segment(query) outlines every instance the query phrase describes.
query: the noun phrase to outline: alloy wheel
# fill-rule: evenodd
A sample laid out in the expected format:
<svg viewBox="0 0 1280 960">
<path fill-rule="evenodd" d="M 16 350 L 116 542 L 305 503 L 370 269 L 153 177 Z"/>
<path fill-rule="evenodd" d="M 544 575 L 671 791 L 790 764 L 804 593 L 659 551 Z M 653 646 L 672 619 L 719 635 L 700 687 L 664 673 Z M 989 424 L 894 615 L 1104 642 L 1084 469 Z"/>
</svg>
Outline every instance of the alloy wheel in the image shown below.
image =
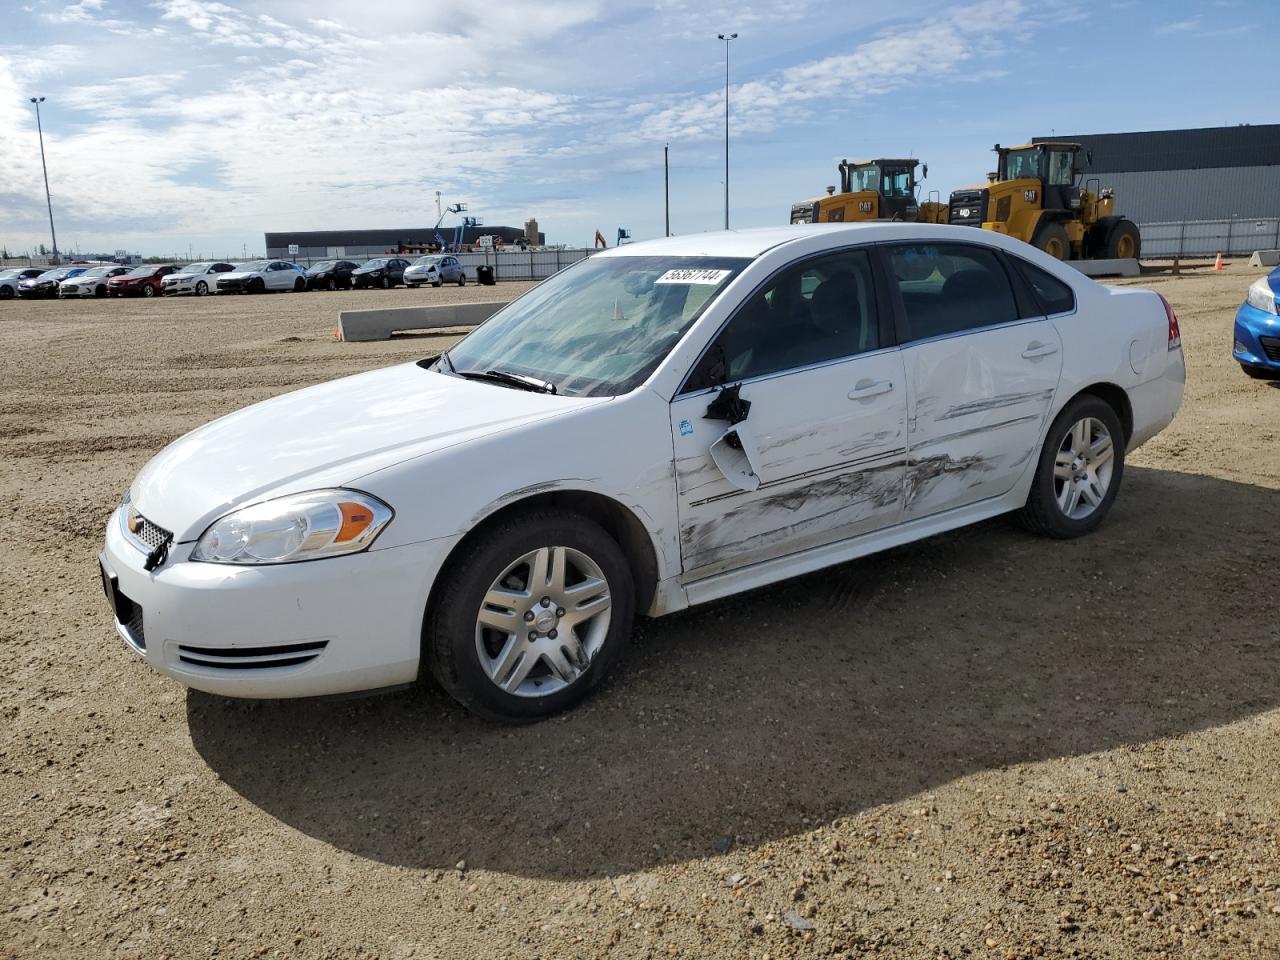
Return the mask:
<svg viewBox="0 0 1280 960">
<path fill-rule="evenodd" d="M 1081 520 L 1090 516 L 1103 502 L 1110 486 L 1114 469 L 1115 452 L 1113 439 L 1105 424 L 1097 418 L 1087 417 L 1073 424 L 1060 443 L 1054 466 L 1054 490 L 1057 506 L 1068 519 Z"/>
<path fill-rule="evenodd" d="M 608 636 L 612 604 L 609 585 L 601 567 L 584 552 L 559 545 L 535 549 L 510 563 L 487 589 L 476 619 L 475 642 L 480 666 L 492 682 L 507 694 L 534 698 L 551 695 L 575 683 L 588 669 Z"/>
</svg>

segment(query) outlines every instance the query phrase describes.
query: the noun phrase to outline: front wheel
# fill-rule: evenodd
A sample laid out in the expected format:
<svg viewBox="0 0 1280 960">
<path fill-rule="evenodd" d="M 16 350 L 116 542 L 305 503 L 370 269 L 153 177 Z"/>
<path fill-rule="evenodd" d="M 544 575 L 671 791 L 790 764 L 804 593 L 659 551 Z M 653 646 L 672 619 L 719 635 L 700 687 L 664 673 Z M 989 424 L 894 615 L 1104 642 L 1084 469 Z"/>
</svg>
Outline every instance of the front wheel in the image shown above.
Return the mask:
<svg viewBox="0 0 1280 960">
<path fill-rule="evenodd" d="M 1280 371 L 1276 371 L 1264 368 L 1244 364 L 1240 364 L 1241 368 L 1246 375 L 1253 379 L 1268 380 L 1275 380 L 1280 379 Z"/>
<path fill-rule="evenodd" d="M 461 272 L 460 271 L 457 281 L 459 287 L 465 286 L 466 282 L 466 278 L 465 273 Z"/>
<path fill-rule="evenodd" d="M 442 575 L 424 623 L 423 660 L 439 684 L 464 706 L 490 720 L 531 721 L 558 713 L 582 699 L 600 680 L 627 643 L 634 615 L 634 587 L 629 566 L 617 543 L 597 523 L 571 512 L 550 510 L 521 514 L 499 522 L 463 549 Z"/>
<path fill-rule="evenodd" d="M 195 287 L 195 292 L 197 296 L 203 297 L 209 292 L 207 282 L 203 281 L 198 281 Z"/>
<path fill-rule="evenodd" d="M 1054 222 L 1041 223 L 1032 240 L 1032 245 L 1058 260 L 1062 261 L 1069 260 L 1071 255 L 1070 241 L 1067 232 L 1061 224 Z"/>
<path fill-rule="evenodd" d="M 97 286 L 94 291 L 94 296 L 97 298 L 105 297 L 107 295 L 107 291 L 105 287 L 101 286 Z"/>
<path fill-rule="evenodd" d="M 1020 517 L 1026 527 L 1036 533 L 1062 539 L 1078 537 L 1095 530 L 1108 513 L 1117 495 L 1123 473 L 1126 437 L 1117 413 L 1107 402 L 1096 396 L 1086 394 L 1073 399 L 1055 419 L 1048 432 L 1029 495 Z"/>
<path fill-rule="evenodd" d="M 265 282 L 262 278 L 258 277 L 252 280 L 249 286 L 249 292 L 255 294 L 260 294 L 265 292 L 266 288 Z"/>
<path fill-rule="evenodd" d="M 306 281 L 300 277 L 295 280 L 293 288 L 294 292 L 302 292 L 306 290 Z"/>
<path fill-rule="evenodd" d="M 150 285 L 145 285 L 142 289 L 142 296 L 149 298 L 156 296 L 156 291 L 154 287 Z"/>
<path fill-rule="evenodd" d="M 384 276 L 381 280 L 381 286 L 384 290 L 389 289 L 392 285 L 389 277 Z"/>
</svg>

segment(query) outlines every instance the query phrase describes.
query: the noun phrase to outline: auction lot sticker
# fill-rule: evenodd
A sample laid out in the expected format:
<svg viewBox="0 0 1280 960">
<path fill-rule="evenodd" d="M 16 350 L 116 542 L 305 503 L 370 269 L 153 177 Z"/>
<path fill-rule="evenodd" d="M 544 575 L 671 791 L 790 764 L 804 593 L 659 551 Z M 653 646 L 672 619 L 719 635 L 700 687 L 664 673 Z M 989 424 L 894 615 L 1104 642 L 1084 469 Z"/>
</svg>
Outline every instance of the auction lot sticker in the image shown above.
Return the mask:
<svg viewBox="0 0 1280 960">
<path fill-rule="evenodd" d="M 723 269 L 678 268 L 669 270 L 656 280 L 654 284 L 696 284 L 717 285 L 730 274 L 731 270 Z"/>
</svg>

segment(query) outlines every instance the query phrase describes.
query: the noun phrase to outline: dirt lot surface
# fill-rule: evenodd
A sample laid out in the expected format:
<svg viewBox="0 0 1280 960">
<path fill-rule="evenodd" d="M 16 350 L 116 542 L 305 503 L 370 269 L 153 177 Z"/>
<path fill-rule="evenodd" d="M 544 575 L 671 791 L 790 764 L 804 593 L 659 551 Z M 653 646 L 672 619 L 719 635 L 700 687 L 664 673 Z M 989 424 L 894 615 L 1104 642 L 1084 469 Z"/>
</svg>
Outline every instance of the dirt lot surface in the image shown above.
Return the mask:
<svg viewBox="0 0 1280 960">
<path fill-rule="evenodd" d="M 439 351 L 448 336 L 345 345 L 331 338 L 340 306 L 490 297 L 494 290 L 434 290 L 147 301 L 0 303 L 0 957 L 835 957 L 1274 957 L 1280 954 L 1280 598 L 1274 575 L 1280 528 L 1280 388 L 1245 378 L 1229 359 L 1231 317 L 1254 273 L 1243 265 L 1142 281 L 1168 295 L 1180 315 L 1189 371 L 1187 399 L 1173 427 L 1132 456 L 1116 509 L 1098 534 L 1068 544 L 1033 538 L 999 520 L 641 626 L 625 665 L 579 710 L 536 726 L 509 729 L 476 721 L 431 688 L 364 700 L 244 703 L 192 693 L 142 666 L 112 630 L 95 567 L 104 520 L 146 459 L 169 440 L 217 415 L 294 387 Z"/>
</svg>

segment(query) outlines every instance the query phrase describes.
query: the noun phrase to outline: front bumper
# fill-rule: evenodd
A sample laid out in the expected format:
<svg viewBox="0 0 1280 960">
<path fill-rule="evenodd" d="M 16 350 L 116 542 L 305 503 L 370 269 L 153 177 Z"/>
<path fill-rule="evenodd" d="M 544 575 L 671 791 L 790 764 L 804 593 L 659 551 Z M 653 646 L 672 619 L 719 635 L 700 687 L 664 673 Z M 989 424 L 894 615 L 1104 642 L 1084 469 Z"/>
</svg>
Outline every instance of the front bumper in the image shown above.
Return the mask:
<svg viewBox="0 0 1280 960">
<path fill-rule="evenodd" d="M 196 287 L 198 281 L 193 279 L 174 283 L 162 283 L 161 288 L 162 293 L 166 295 L 194 294 Z M 209 281 L 205 281 L 208 288 L 212 290 L 213 286 Z"/>
<path fill-rule="evenodd" d="M 251 698 L 290 698 L 366 691 L 412 682 L 418 673 L 422 623 L 427 596 L 452 541 L 438 540 L 317 561 L 256 567 L 190 562 L 191 543 L 172 545 L 168 561 L 150 573 L 143 569 L 145 554 L 123 531 L 118 509 L 108 522 L 101 562 L 109 577 L 115 577 L 115 627 L 128 646 L 156 670 L 193 688 L 224 696 Z"/>
<path fill-rule="evenodd" d="M 46 298 L 51 299 L 59 296 L 59 288 L 55 283 L 54 285 L 35 287 L 18 287 L 18 294 L 20 297 L 33 298 Z"/>
<path fill-rule="evenodd" d="M 98 284 L 78 284 L 71 287 L 59 287 L 59 296 L 64 298 L 85 297 L 92 297 L 97 294 Z"/>
<path fill-rule="evenodd" d="M 259 278 L 231 279 L 218 278 L 216 287 L 219 292 L 243 292 L 251 289 L 253 284 L 254 280 Z"/>
<path fill-rule="evenodd" d="M 1233 359 L 1243 365 L 1280 372 L 1280 317 L 1252 306 L 1246 302 L 1241 305 L 1236 314 L 1233 330 Z"/>
</svg>

